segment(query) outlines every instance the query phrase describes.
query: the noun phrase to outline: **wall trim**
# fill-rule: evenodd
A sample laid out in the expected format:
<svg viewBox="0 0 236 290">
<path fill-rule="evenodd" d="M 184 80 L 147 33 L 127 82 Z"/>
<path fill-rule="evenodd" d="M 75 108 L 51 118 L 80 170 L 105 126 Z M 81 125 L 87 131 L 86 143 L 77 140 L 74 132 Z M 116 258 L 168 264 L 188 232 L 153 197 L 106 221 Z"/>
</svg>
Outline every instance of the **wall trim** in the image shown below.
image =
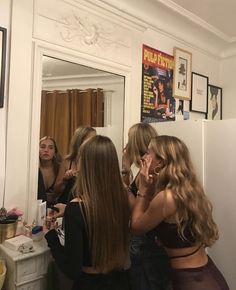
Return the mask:
<svg viewBox="0 0 236 290">
<path fill-rule="evenodd" d="M 137 7 L 132 7 L 132 10 L 127 8 L 126 3 L 124 4 L 122 0 L 118 2 L 115 0 L 87 0 L 85 5 L 94 5 L 98 8 L 114 14 L 119 18 L 116 19 L 122 18 L 125 25 L 130 25 L 134 28 L 140 31 L 144 31 L 148 29 L 152 29 L 162 34 L 180 42 L 187 46 L 195 49 L 207 55 L 223 59 L 223 58 L 236 55 L 236 46 L 234 50 L 227 48 L 231 44 L 236 44 L 236 39 L 230 37 L 219 30 L 216 29 L 192 13 L 187 11 L 171 1 L 172 0 L 155 0 L 158 6 L 158 2 L 168 10 L 170 15 L 172 14 L 174 19 L 173 13 L 179 13 L 180 18 L 187 19 L 191 25 L 199 27 L 199 36 L 194 39 L 199 40 L 200 44 L 192 43 L 193 40 L 192 35 L 188 36 L 189 40 L 184 39 L 178 31 L 173 31 L 173 26 L 168 25 L 168 27 L 160 27 L 156 19 L 155 19 L 148 14 L 148 2 L 147 5 L 147 11 L 146 16 L 140 16 L 140 11 Z M 63 0 L 67 2 L 77 2 L 81 3 L 81 0 Z M 210 37 L 209 43 L 206 43 L 205 39 Z M 218 45 L 219 49 L 215 49 Z M 158 19 L 158 12 L 157 17 Z"/>
</svg>

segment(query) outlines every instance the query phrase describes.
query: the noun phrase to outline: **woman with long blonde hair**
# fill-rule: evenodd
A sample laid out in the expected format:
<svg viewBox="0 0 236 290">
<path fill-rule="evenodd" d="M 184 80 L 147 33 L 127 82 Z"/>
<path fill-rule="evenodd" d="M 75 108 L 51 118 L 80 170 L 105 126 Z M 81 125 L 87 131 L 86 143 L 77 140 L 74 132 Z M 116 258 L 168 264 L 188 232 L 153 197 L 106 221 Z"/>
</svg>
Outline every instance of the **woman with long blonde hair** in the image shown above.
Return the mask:
<svg viewBox="0 0 236 290">
<path fill-rule="evenodd" d="M 129 239 L 129 224 L 130 214 L 128 198 L 121 179 L 117 154 L 115 147 L 111 140 L 107 137 L 98 135 L 91 138 L 82 145 L 79 151 L 78 160 L 78 167 L 79 171 L 76 183 L 76 190 L 77 196 L 66 207 L 64 216 L 65 222 L 65 247 L 61 246 L 55 230 L 50 230 L 45 236 L 51 249 L 53 257 L 61 270 L 70 278 L 74 281 L 73 290 L 129 290 L 128 274 L 127 270 L 130 266 L 129 259 L 128 245 Z"/>
<path fill-rule="evenodd" d="M 165 290 L 170 289 L 169 286 L 169 261 L 166 253 L 163 247 L 159 245 L 159 247 L 155 241 L 155 236 L 151 237 L 145 234 L 134 235 L 134 233 L 131 237 L 130 247 L 131 269 L 130 268 L 131 285 L 133 290 Z M 141 166 L 141 159 L 148 150 L 148 146 L 152 138 L 158 136 L 157 132 L 153 126 L 147 123 L 136 123 L 128 130 L 128 142 L 124 150 L 122 159 L 123 163 L 122 168 L 123 168 L 122 172 L 123 180 L 128 187 L 130 193 L 129 197 L 131 208 L 134 203 L 139 188 L 139 180 L 140 176 L 139 173 Z"/>
<path fill-rule="evenodd" d="M 142 168 L 140 174 L 139 192 L 133 209 L 131 226 L 133 231 L 137 233 L 149 232 L 154 233 L 165 248 L 169 257 L 172 269 L 171 274 L 172 284 L 173 290 L 229 290 L 228 286 L 224 278 L 211 259 L 206 253 L 205 248 L 212 246 L 218 238 L 218 230 L 212 216 L 212 206 L 205 194 L 203 188 L 198 180 L 192 165 L 189 152 L 186 146 L 180 139 L 170 136 L 159 136 L 151 140 L 148 151 L 142 161 Z"/>
</svg>

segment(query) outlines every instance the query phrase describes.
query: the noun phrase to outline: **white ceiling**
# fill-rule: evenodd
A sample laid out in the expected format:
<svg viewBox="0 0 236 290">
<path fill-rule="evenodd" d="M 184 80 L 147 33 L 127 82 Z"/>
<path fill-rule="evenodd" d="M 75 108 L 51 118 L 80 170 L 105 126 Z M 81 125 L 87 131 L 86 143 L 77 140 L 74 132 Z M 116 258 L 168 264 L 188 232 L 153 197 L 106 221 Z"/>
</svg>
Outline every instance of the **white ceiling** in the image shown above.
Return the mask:
<svg viewBox="0 0 236 290">
<path fill-rule="evenodd" d="M 90 82 L 95 79 L 96 81 L 105 79 L 107 83 L 111 79 L 114 83 L 116 81 L 120 82 L 125 77 L 115 74 L 101 70 L 71 62 L 44 55 L 42 59 L 42 76 L 44 83 L 45 87 L 45 81 L 65 80 L 77 78 L 78 81 L 83 79 L 90 80 Z"/>
<path fill-rule="evenodd" d="M 61 60 L 56 58 L 45 56 L 43 56 L 43 76 L 44 78 L 55 77 L 59 77 L 67 75 L 72 75 L 70 76 L 77 75 L 91 75 L 106 74 L 106 72 L 89 67 L 77 64 L 78 63 L 73 63 Z"/>
<path fill-rule="evenodd" d="M 236 40 L 236 0 L 180 0 L 158 0 L 158 1 L 192 21 L 198 24 L 222 38 L 224 41 L 232 42 Z"/>
<path fill-rule="evenodd" d="M 114 8 L 118 10 L 122 17 L 135 23 L 142 25 L 142 29 L 148 29 L 160 31 L 184 43 L 188 46 L 192 46 L 212 55 L 217 57 L 224 58 L 236 55 L 236 0 L 149 0 L 96 0 L 102 3 L 109 11 L 113 11 Z M 95 0 L 87 0 L 85 1 L 93 3 Z"/>
</svg>

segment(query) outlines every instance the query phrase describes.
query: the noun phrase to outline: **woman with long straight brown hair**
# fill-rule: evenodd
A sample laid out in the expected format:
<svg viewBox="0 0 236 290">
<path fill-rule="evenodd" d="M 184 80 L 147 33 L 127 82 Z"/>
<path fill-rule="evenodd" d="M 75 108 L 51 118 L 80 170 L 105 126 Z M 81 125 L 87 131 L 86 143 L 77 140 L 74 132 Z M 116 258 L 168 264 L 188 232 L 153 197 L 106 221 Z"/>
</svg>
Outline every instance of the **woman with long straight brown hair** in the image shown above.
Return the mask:
<svg viewBox="0 0 236 290">
<path fill-rule="evenodd" d="M 128 274 L 129 262 L 129 252 L 128 248 L 129 238 L 129 222 L 130 214 L 128 198 L 121 179 L 117 154 L 113 142 L 107 137 L 98 135 L 91 138 L 84 143 L 79 151 L 78 160 L 78 167 L 79 171 L 76 183 L 76 189 L 77 195 L 66 207 L 64 216 L 65 222 L 65 246 L 61 246 L 56 230 L 52 229 L 45 236 L 54 258 L 61 271 L 74 281 L 72 290 L 129 290 Z"/>
<path fill-rule="evenodd" d="M 83 126 L 76 129 L 71 139 L 70 146 L 70 151 L 63 161 L 61 165 L 55 185 L 55 191 L 58 197 L 56 202 L 66 204 L 71 198 L 72 193 L 74 185 L 76 180 L 77 170 L 77 156 L 80 146 L 88 139 L 96 134 L 96 130 L 89 126 Z"/>
</svg>

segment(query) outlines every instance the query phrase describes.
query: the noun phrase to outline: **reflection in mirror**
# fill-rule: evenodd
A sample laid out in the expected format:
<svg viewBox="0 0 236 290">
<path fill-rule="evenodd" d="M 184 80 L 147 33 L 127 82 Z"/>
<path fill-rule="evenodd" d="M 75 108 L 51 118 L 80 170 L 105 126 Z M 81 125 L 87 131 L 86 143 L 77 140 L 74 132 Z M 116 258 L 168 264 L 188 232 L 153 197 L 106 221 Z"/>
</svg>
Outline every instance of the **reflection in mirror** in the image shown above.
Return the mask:
<svg viewBox="0 0 236 290">
<path fill-rule="evenodd" d="M 91 126 L 96 128 L 98 134 L 107 135 L 112 139 L 120 156 L 122 151 L 123 131 L 124 97 L 124 77 L 122 76 L 85 66 L 65 61 L 47 56 L 43 56 L 43 65 L 42 86 L 40 139 L 44 136 L 51 136 L 56 140 L 59 150 L 62 156 L 68 155 L 70 141 L 75 129 L 81 126 Z"/>
</svg>

